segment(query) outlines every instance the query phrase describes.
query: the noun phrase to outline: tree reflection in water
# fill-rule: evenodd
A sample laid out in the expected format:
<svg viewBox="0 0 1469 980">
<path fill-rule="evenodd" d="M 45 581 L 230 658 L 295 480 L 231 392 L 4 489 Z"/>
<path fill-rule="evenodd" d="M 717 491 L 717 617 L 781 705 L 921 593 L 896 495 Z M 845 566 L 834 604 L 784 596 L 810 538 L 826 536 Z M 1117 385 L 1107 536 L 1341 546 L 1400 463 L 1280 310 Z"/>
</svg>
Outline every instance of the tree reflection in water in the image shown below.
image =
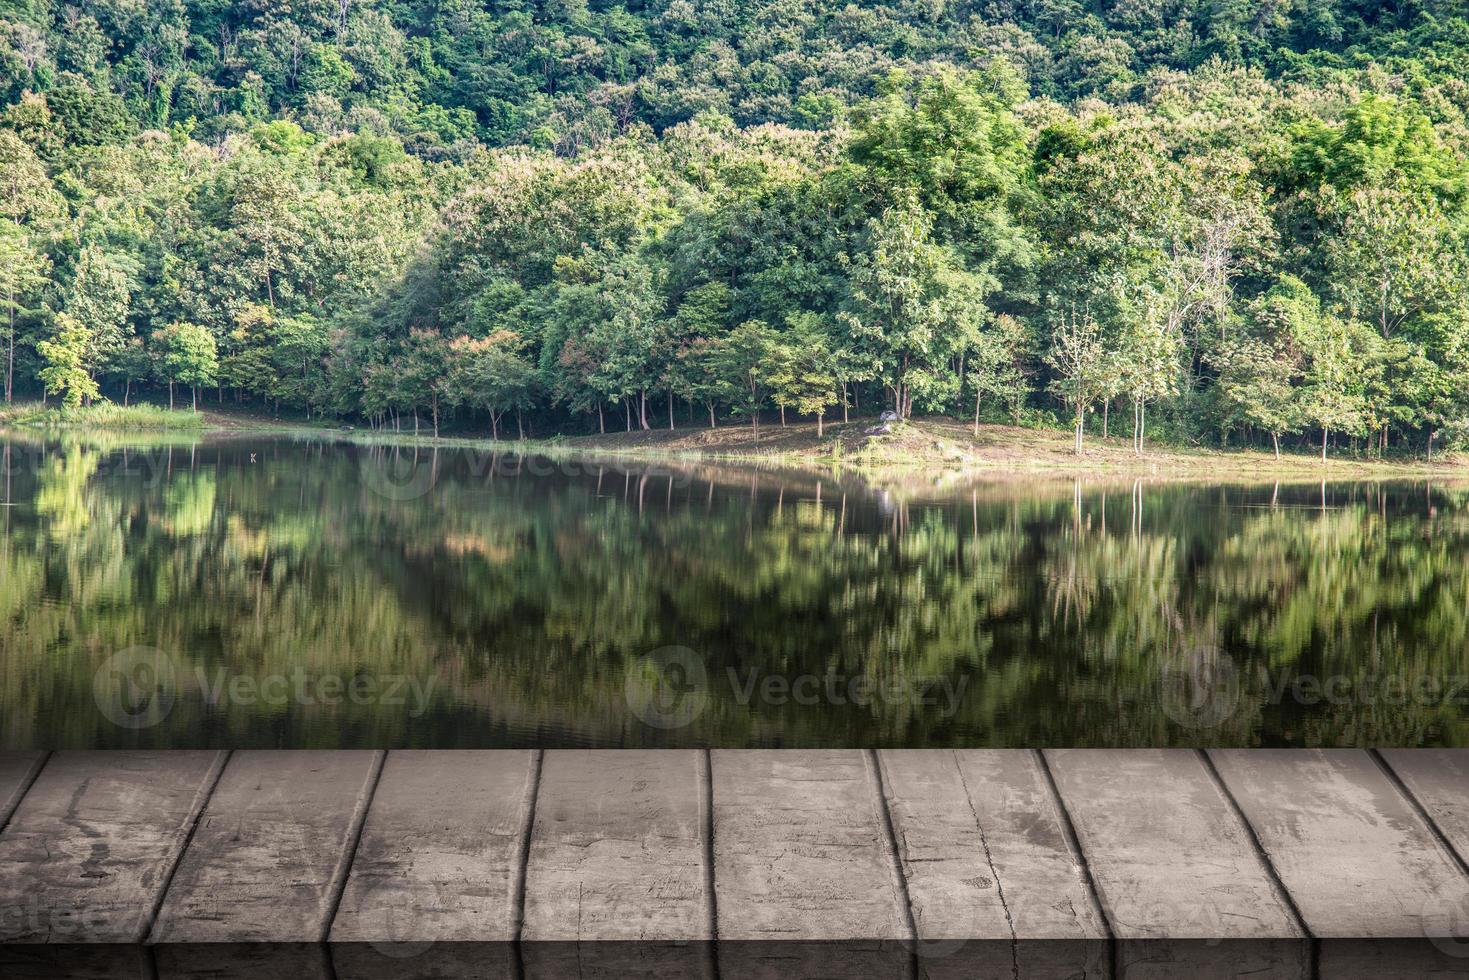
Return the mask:
<svg viewBox="0 0 1469 980">
<path fill-rule="evenodd" d="M 5 528 L 0 544 L 0 738 L 5 746 L 907 745 L 912 746 L 1466 744 L 1469 513 L 1464 488 L 1404 482 L 1242 486 L 1054 480 L 875 490 L 840 474 L 532 458 L 472 451 L 250 438 L 155 446 L 9 442 L 4 449 Z M 119 650 L 160 650 L 174 666 L 177 701 L 157 726 L 121 728 L 97 709 L 96 671 Z M 651 651 L 675 645 L 695 652 L 708 686 L 690 725 L 651 726 L 629 709 L 627 681 Z M 431 695 L 421 707 L 387 698 L 251 697 L 264 678 L 301 676 L 350 683 L 406 678 Z M 912 692 L 906 697 L 852 697 L 862 691 Z M 780 689 L 803 677 L 805 698 Z"/>
</svg>

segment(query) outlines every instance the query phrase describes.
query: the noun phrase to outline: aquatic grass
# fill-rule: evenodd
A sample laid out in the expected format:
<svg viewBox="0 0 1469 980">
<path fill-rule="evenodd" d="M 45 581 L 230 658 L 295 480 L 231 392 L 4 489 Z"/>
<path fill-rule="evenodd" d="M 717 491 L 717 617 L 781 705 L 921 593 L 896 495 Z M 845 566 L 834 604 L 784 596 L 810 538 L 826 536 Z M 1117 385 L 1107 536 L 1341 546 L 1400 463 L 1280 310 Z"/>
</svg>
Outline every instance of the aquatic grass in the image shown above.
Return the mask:
<svg viewBox="0 0 1469 980">
<path fill-rule="evenodd" d="M 0 409 L 0 425 L 57 430 L 71 429 L 112 431 L 121 430 L 142 430 L 197 431 L 204 427 L 204 415 L 190 410 L 172 410 L 143 402 L 125 406 L 107 402 L 76 408 L 48 406 L 33 402 L 12 404 Z"/>
</svg>

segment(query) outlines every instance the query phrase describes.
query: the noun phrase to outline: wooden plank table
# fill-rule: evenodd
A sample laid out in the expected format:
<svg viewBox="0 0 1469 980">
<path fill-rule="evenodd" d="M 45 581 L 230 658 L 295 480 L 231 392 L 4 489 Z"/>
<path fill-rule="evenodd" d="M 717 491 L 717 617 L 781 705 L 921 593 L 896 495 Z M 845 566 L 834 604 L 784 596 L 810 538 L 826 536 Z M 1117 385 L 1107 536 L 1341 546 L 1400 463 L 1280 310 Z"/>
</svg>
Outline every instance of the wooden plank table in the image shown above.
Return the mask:
<svg viewBox="0 0 1469 980">
<path fill-rule="evenodd" d="M 131 974 L 143 948 L 143 974 L 166 978 L 276 974 L 309 978 L 644 976 L 898 977 L 928 980 L 1030 975 L 1219 976 L 1246 968 L 1267 977 L 1347 977 L 1369 972 L 1469 974 L 1469 754 L 1454 751 L 926 750 L 552 751 L 0 753 L 0 969 L 6 976 Z"/>
</svg>

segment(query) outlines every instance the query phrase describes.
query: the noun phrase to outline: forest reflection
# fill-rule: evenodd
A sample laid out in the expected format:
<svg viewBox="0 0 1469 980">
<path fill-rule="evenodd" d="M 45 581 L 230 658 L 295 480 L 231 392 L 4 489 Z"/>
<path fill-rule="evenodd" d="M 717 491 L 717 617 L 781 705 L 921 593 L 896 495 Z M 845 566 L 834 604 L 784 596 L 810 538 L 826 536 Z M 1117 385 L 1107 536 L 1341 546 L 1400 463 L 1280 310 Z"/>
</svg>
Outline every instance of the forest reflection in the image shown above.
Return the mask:
<svg viewBox="0 0 1469 980">
<path fill-rule="evenodd" d="M 875 489 L 843 474 L 568 458 L 249 437 L 155 446 L 9 441 L 3 447 L 4 532 L 0 542 L 0 741 L 4 747 L 201 746 L 253 747 L 663 745 L 1079 746 L 1468 744 L 1469 487 L 1418 482 L 1234 485 L 1057 479 Z M 120 723 L 98 707 L 112 693 L 105 665 L 130 650 L 154 651 L 169 662 L 167 701 L 139 721 Z M 697 659 L 699 703 L 686 717 L 649 719 L 628 696 L 668 647 Z M 271 678 L 287 678 L 288 695 L 268 696 Z"/>
</svg>

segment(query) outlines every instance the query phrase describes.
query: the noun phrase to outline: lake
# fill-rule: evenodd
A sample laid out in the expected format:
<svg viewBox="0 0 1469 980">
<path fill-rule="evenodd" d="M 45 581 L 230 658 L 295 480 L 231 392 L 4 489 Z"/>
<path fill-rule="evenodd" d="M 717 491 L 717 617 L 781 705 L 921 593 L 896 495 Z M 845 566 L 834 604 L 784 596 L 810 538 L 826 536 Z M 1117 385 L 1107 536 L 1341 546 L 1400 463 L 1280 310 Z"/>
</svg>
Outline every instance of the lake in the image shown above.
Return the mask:
<svg viewBox="0 0 1469 980">
<path fill-rule="evenodd" d="M 0 461 L 4 524 L 0 547 L 0 742 L 5 747 L 1112 746 L 1469 745 L 1469 487 L 1418 482 L 1234 485 L 1045 477 L 873 488 L 851 474 L 537 456 L 248 436 L 162 446 L 8 441 Z"/>
</svg>

